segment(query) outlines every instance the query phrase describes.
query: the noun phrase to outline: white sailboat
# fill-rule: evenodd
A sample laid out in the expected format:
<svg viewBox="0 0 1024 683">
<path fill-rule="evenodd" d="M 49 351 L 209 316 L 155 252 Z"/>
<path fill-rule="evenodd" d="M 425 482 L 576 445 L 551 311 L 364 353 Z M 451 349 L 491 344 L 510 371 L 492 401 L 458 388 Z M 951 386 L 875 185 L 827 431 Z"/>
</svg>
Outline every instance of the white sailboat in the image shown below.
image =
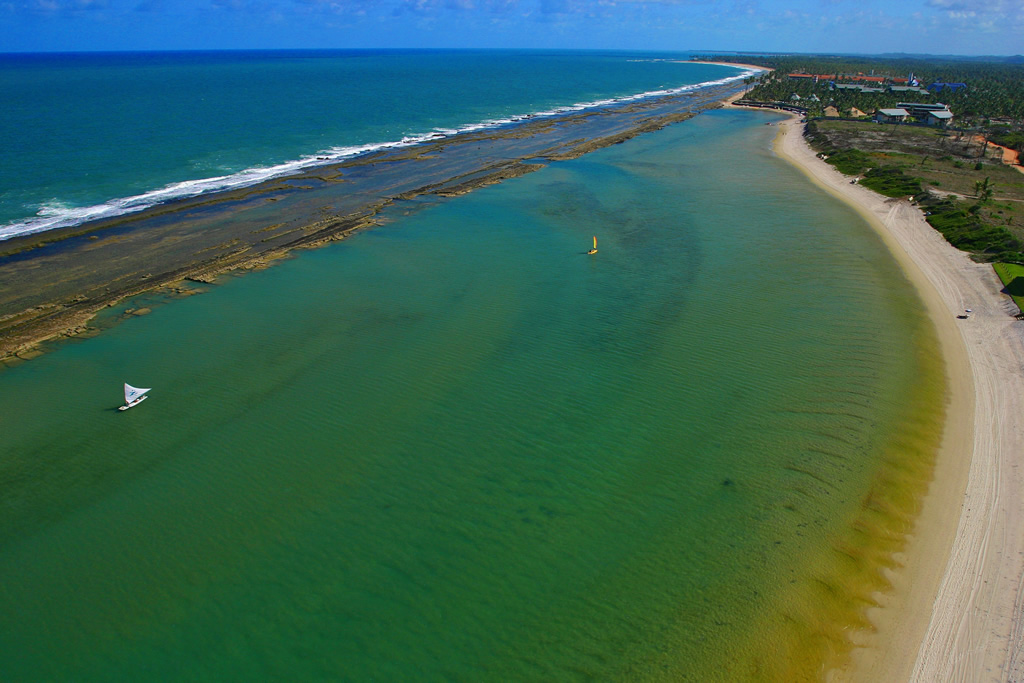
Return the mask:
<svg viewBox="0 0 1024 683">
<path fill-rule="evenodd" d="M 128 409 L 137 405 L 147 398 L 146 393 L 152 389 L 150 388 L 137 388 L 125 383 L 124 386 L 125 399 L 126 405 L 120 406 L 119 410 L 123 411 Z"/>
</svg>

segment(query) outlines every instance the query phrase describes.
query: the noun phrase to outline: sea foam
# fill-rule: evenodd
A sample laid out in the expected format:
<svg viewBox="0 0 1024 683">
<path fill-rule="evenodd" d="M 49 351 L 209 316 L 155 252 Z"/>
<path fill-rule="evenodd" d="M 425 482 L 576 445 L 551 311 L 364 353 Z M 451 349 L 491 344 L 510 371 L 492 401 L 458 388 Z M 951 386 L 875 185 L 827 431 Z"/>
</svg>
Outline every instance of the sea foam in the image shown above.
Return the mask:
<svg viewBox="0 0 1024 683">
<path fill-rule="evenodd" d="M 232 174 L 178 182 L 134 196 L 113 199 L 100 204 L 82 207 L 69 206 L 55 198 L 39 207 L 35 217 L 0 225 L 0 240 L 78 225 L 94 220 L 107 219 L 138 212 L 160 204 L 201 195 L 251 186 L 272 178 L 290 175 L 315 166 L 342 161 L 361 155 L 389 149 L 401 148 L 470 132 L 495 129 L 533 119 L 551 117 L 657 97 L 681 94 L 741 80 L 757 72 L 744 67 L 736 67 L 745 69 L 740 74 L 717 80 L 617 97 L 578 103 L 541 111 L 471 123 L 457 128 L 445 128 L 404 136 L 400 140 L 352 146 L 338 146 L 276 165 L 253 167 Z"/>
</svg>

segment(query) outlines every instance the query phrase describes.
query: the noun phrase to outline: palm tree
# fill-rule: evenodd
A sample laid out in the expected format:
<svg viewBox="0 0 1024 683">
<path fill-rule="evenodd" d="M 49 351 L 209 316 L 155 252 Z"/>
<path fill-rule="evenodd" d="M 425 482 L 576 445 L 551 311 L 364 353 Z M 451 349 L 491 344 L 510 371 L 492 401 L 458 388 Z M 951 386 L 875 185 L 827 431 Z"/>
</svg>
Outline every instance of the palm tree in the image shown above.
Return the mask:
<svg viewBox="0 0 1024 683">
<path fill-rule="evenodd" d="M 982 181 L 975 181 L 975 187 L 976 195 L 979 204 L 983 204 L 991 199 L 994 189 L 994 183 L 991 182 L 989 177 L 987 177 Z"/>
</svg>

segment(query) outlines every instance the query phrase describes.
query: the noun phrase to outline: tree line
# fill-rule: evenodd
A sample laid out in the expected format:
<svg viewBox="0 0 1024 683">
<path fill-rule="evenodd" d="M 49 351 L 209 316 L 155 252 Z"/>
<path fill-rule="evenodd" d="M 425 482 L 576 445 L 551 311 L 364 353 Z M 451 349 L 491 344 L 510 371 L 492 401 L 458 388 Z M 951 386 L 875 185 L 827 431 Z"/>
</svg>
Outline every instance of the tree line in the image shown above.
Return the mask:
<svg viewBox="0 0 1024 683">
<path fill-rule="evenodd" d="M 906 101 L 939 102 L 949 105 L 958 126 L 985 128 L 995 142 L 999 136 L 1013 144 L 1006 145 L 1024 152 L 1024 134 L 1019 133 L 1024 122 L 1024 58 L 1017 57 L 999 61 L 940 58 L 931 59 L 903 57 L 884 58 L 783 55 L 744 56 L 701 57 L 701 59 L 747 63 L 770 68 L 774 71 L 747 79 L 747 98 L 763 102 L 790 101 L 793 94 L 801 96 L 800 106 L 807 107 L 811 116 L 821 116 L 826 106 L 835 106 L 844 116 L 852 106 L 868 113 Z M 816 74 L 857 74 L 909 78 L 912 73 L 924 89 L 935 82 L 965 83 L 967 88 L 955 91 L 948 89 L 928 95 L 910 92 L 894 92 L 862 93 L 856 90 L 834 89 L 829 81 L 789 78 L 789 74 L 797 72 Z M 870 87 L 877 84 L 863 83 Z"/>
</svg>

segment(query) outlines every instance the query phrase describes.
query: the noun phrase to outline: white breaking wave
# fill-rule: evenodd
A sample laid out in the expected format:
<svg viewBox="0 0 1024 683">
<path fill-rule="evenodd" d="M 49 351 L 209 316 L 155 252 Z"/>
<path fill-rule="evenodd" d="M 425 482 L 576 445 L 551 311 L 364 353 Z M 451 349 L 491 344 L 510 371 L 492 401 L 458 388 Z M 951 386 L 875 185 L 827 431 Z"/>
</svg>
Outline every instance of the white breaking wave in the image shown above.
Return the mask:
<svg viewBox="0 0 1024 683">
<path fill-rule="evenodd" d="M 272 178 L 290 175 L 311 167 L 342 161 L 359 155 L 382 150 L 406 147 L 429 141 L 434 141 L 464 133 L 497 128 L 526 120 L 554 116 L 650 98 L 684 93 L 737 81 L 758 72 L 737 66 L 745 70 L 740 74 L 718 80 L 619 97 L 574 104 L 548 110 L 473 123 L 454 129 L 437 129 L 431 132 L 406 136 L 397 141 L 331 148 L 299 159 L 271 166 L 250 168 L 234 174 L 179 182 L 135 196 L 113 199 L 101 204 L 85 207 L 67 207 L 55 199 L 41 206 L 35 217 L 0 226 L 0 242 L 17 236 L 77 225 L 94 220 L 111 218 L 137 212 L 165 202 L 254 185 Z"/>
</svg>

